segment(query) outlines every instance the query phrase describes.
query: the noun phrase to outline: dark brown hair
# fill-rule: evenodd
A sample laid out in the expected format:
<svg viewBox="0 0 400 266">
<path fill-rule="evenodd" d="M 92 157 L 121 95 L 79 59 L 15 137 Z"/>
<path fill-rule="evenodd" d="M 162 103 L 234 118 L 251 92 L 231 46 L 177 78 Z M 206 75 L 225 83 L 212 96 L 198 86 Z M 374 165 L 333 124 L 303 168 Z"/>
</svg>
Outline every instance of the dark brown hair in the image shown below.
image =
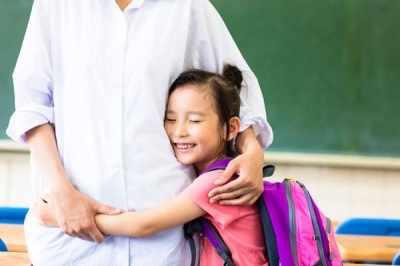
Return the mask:
<svg viewBox="0 0 400 266">
<path fill-rule="evenodd" d="M 242 72 L 235 66 L 226 64 L 223 69 L 222 75 L 220 74 L 197 69 L 191 69 L 184 72 L 174 81 L 170 87 L 168 94 L 168 98 L 178 88 L 188 85 L 196 85 L 198 89 L 207 93 L 210 95 L 213 102 L 214 109 L 219 118 L 219 121 L 221 130 L 226 129 L 226 139 L 228 139 L 229 133 L 229 122 L 232 117 L 240 117 L 240 91 L 242 86 L 243 78 Z M 225 150 L 228 156 L 233 156 L 234 154 L 231 148 L 230 142 L 226 142 Z"/>
</svg>

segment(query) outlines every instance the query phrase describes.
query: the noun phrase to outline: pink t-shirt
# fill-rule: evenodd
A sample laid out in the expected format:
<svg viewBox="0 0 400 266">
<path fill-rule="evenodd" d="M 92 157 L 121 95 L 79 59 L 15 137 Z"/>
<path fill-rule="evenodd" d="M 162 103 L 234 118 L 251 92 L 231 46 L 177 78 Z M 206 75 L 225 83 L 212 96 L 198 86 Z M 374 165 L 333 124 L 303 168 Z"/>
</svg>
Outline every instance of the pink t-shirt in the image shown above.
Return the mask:
<svg viewBox="0 0 400 266">
<path fill-rule="evenodd" d="M 232 253 L 233 262 L 238 266 L 244 265 L 249 266 L 260 266 L 269 265 L 264 255 L 265 251 L 265 247 L 259 213 L 256 206 L 236 206 L 213 204 L 209 203 L 209 199 L 208 194 L 211 189 L 215 187 L 214 182 L 221 174 L 223 170 L 215 170 L 203 174 L 199 177 L 186 189 L 181 193 L 187 196 L 208 213 L 203 216 L 210 220 Z M 200 266 L 223 265 L 223 261 L 214 249 L 212 245 L 208 240 L 200 239 L 204 244 L 201 254 L 200 262 Z"/>
</svg>

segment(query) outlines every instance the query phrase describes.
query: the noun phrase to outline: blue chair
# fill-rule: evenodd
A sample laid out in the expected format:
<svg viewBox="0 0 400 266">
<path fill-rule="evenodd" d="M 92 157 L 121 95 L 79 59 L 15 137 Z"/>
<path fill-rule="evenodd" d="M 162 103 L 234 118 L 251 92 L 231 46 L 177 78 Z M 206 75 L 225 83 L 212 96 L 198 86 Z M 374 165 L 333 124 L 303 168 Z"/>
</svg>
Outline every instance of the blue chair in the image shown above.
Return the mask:
<svg viewBox="0 0 400 266">
<path fill-rule="evenodd" d="M 20 207 L 0 207 L 0 223 L 15 224 L 23 224 L 25 219 L 25 217 L 28 211 L 28 208 Z"/>
<path fill-rule="evenodd" d="M 342 222 L 336 227 L 335 234 L 346 234 L 359 235 L 382 236 L 400 236 L 400 220 L 394 219 L 368 218 L 351 218 Z M 380 264 L 382 263 L 365 261 L 363 262 L 357 262 L 359 263 L 363 263 L 363 265 L 372 264 Z M 398 253 L 399 260 L 398 265 L 400 265 L 400 256 Z"/>
<path fill-rule="evenodd" d="M 4 242 L 3 242 L 1 238 L 0 239 L 0 252 L 7 252 L 8 250 Z"/>
<path fill-rule="evenodd" d="M 386 236 L 400 236 L 400 219 L 392 219 L 370 218 L 351 218 L 344 221 L 338 225 L 335 231 L 336 234 L 346 234 L 363 235 Z"/>
<path fill-rule="evenodd" d="M 392 265 L 400 265 L 400 251 L 399 251 L 394 258 L 392 262 Z"/>
</svg>

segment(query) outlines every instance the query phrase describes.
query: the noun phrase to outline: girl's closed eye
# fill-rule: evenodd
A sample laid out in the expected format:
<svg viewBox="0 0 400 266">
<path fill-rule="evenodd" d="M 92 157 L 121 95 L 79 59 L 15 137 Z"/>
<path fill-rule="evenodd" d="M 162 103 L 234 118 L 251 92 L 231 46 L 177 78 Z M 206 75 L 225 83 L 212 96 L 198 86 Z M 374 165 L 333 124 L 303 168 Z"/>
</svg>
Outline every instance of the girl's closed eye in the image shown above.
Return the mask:
<svg viewBox="0 0 400 266">
<path fill-rule="evenodd" d="M 166 116 L 165 121 L 170 122 L 174 122 L 177 120 L 173 118 L 169 118 L 167 117 Z"/>
<path fill-rule="evenodd" d="M 191 114 L 188 118 L 188 119 L 190 123 L 199 123 L 204 121 L 205 117 L 204 117 L 205 115 L 204 114 L 200 114 L 194 113 L 196 114 Z"/>
</svg>

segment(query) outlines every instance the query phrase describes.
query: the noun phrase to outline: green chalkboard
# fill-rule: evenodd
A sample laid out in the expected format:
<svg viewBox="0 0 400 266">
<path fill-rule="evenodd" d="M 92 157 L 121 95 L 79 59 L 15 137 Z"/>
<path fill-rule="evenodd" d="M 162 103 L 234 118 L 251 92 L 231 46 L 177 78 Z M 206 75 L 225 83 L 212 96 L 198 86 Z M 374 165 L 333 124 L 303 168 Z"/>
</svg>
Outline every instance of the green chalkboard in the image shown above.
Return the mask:
<svg viewBox="0 0 400 266">
<path fill-rule="evenodd" d="M 284 151 L 351 154 L 400 157 L 400 1 L 394 0 L 381 1 L 375 0 L 332 0 L 328 1 L 310 0 L 295 1 L 281 0 L 253 0 L 249 1 L 211 0 L 222 16 L 246 59 L 259 79 L 264 95 L 269 120 L 274 130 L 275 139 L 269 150 Z"/>
<path fill-rule="evenodd" d="M 7 127 L 10 117 L 14 110 L 14 96 L 12 78 L 12 74 L 19 52 L 28 21 L 33 0 L 0 0 L 0 138 L 7 138 L 5 131 Z"/>
<path fill-rule="evenodd" d="M 352 154 L 400 157 L 400 0 L 330 0 L 326 1 L 314 0 L 291 1 L 287 0 L 211 0 L 223 18 L 247 61 L 259 79 L 264 95 L 269 120 L 274 130 L 275 139 L 269 150 L 282 151 Z M 5 131 L 10 116 L 14 108 L 11 76 L 26 27 L 32 0 L 0 0 L 0 138 L 7 138 Z"/>
</svg>

